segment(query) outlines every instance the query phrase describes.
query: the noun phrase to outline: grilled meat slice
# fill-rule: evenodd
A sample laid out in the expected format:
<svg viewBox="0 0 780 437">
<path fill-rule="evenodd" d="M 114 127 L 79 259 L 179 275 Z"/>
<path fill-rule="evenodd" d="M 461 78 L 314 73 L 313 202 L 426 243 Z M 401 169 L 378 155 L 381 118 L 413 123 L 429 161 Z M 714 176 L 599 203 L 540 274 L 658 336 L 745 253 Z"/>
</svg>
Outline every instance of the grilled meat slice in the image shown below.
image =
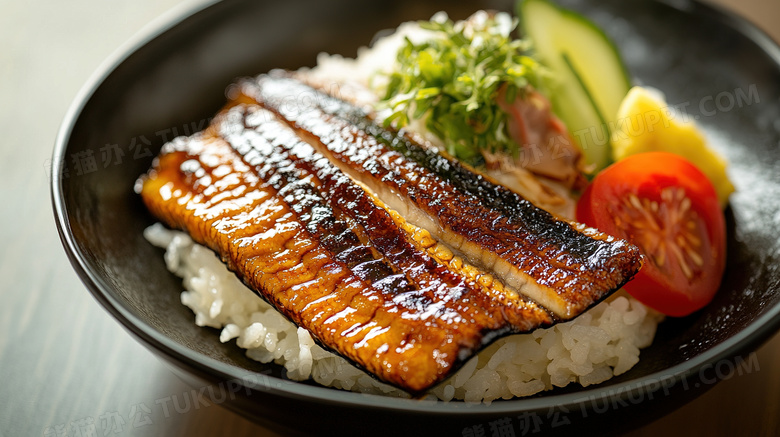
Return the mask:
<svg viewBox="0 0 780 437">
<path fill-rule="evenodd" d="M 351 177 L 364 184 L 412 224 L 428 231 L 438 240 L 453 248 L 473 264 L 496 275 L 507 287 L 501 298 L 507 306 L 527 296 L 551 311 L 560 319 L 571 319 L 621 286 L 641 268 L 641 256 L 637 248 L 622 240 L 557 219 L 511 191 L 456 161 L 412 141 L 408 137 L 378 125 L 361 109 L 317 90 L 281 71 L 239 82 L 229 93 L 235 104 L 242 102 L 256 103 L 275 113 L 316 149 Z"/>
<path fill-rule="evenodd" d="M 520 297 L 507 304 L 501 300 L 507 290 L 488 274 L 466 264 L 431 239 L 428 233 L 407 223 L 398 214 L 385 209 L 381 202 L 354 182 L 271 113 L 257 106 L 238 105 L 222 112 L 205 132 L 186 139 L 180 138 L 166 145 L 142 184 L 141 195 L 150 211 L 169 226 L 185 230 L 197 241 L 213 249 L 244 282 L 295 323 L 307 329 L 320 344 L 341 354 L 381 379 L 413 393 L 420 393 L 446 377 L 470 356 L 495 338 L 507 333 L 528 331 L 554 322 L 552 316 L 533 302 Z"/>
</svg>

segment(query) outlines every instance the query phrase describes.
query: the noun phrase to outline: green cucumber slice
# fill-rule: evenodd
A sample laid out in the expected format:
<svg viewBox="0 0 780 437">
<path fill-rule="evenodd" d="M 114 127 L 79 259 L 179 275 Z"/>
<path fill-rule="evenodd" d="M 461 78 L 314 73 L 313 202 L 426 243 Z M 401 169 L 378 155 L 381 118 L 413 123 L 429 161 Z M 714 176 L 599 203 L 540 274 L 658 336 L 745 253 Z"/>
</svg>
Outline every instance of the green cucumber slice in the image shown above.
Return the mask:
<svg viewBox="0 0 780 437">
<path fill-rule="evenodd" d="M 517 10 L 524 32 L 532 41 L 540 60 L 551 70 L 552 76 L 545 84 L 545 92 L 551 100 L 553 110 L 567 126 L 572 135 L 583 150 L 586 162 L 594 166 L 596 171 L 605 167 L 611 162 L 610 125 L 614 126 L 619 106 L 632 85 L 626 68 L 615 45 L 603 31 L 591 21 L 579 14 L 559 7 L 548 0 L 518 0 Z"/>
</svg>

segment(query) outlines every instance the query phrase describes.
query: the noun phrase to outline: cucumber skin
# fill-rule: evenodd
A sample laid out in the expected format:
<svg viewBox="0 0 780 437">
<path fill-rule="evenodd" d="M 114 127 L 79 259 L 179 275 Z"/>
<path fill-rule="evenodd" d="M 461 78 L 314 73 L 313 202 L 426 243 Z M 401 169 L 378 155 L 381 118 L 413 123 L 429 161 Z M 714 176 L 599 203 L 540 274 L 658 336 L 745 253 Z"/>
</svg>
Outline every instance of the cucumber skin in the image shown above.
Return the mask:
<svg viewBox="0 0 780 437">
<path fill-rule="evenodd" d="M 632 87 L 630 72 L 622 58 L 619 50 L 612 39 L 606 34 L 602 28 L 586 17 L 574 11 L 566 9 L 556 5 L 548 0 L 519 0 L 517 4 L 528 2 L 542 2 L 547 3 L 554 7 L 566 18 L 576 20 L 588 27 L 601 37 L 601 38 L 615 55 L 616 62 L 621 70 L 621 76 L 625 81 L 624 85 L 627 91 Z M 521 25 L 524 22 L 520 20 Z"/>
<path fill-rule="evenodd" d="M 630 72 L 622 58 L 620 52 L 612 39 L 601 28 L 588 18 L 577 12 L 567 9 L 561 7 L 549 0 L 518 0 L 515 9 L 516 16 L 519 17 L 519 25 L 524 35 L 528 35 L 525 26 L 524 14 L 522 12 L 523 4 L 530 3 L 536 3 L 545 4 L 555 9 L 563 17 L 571 20 L 575 20 L 589 28 L 601 37 L 603 41 L 615 55 L 616 62 L 621 70 L 621 76 L 625 81 L 624 85 L 627 90 L 631 88 L 632 84 Z"/>
</svg>

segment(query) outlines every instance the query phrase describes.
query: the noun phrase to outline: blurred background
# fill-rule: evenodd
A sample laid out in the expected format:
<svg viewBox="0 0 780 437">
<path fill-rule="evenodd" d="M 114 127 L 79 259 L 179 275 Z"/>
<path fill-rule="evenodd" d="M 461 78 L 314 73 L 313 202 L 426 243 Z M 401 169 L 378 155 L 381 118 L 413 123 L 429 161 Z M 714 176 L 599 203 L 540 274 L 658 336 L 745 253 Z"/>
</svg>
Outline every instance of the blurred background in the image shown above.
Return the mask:
<svg viewBox="0 0 780 437">
<path fill-rule="evenodd" d="M 0 198 L 3 202 L 0 229 L 0 367 L 0 437 L 20 436 L 169 435 L 203 436 L 208 435 L 277 435 L 217 406 L 187 409 L 187 413 L 164 415 L 158 405 L 176 395 L 180 400 L 191 390 L 120 328 L 88 293 L 71 268 L 58 239 L 51 210 L 49 192 L 49 162 L 58 127 L 82 85 L 105 59 L 136 33 L 162 15 L 193 4 L 170 0 L 89 0 L 16 2 L 0 0 L 0 129 L 3 139 L 0 150 Z M 779 432 L 780 386 L 777 373 L 757 372 L 720 383 L 703 396 L 677 412 L 631 434 L 650 435 L 671 429 L 689 435 L 712 435 L 725 431 L 711 416 L 711 411 L 746 410 L 739 396 L 749 386 L 762 396 L 762 410 L 745 416 L 737 414 L 731 419 L 763 421 L 756 429 L 768 433 Z M 780 42 L 780 0 L 706 0 L 748 19 Z M 759 351 L 759 363 L 779 362 L 780 339 L 778 335 Z"/>
</svg>

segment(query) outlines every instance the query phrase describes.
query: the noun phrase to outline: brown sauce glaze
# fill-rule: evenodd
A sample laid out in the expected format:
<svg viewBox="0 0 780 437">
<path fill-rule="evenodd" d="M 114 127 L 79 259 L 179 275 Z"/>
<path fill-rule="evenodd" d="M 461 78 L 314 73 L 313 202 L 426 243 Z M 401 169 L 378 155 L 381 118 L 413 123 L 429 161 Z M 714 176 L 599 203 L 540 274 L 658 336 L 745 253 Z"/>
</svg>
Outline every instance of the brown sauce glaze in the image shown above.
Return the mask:
<svg viewBox="0 0 780 437">
<path fill-rule="evenodd" d="M 408 208 L 411 216 L 421 216 L 421 226 L 466 256 L 470 262 L 487 270 L 494 270 L 503 281 L 546 307 L 562 319 L 573 318 L 627 282 L 641 267 L 641 256 L 637 248 L 625 242 L 594 231 L 584 232 L 536 207 L 512 191 L 494 183 L 463 165 L 371 121 L 367 114 L 355 106 L 327 95 L 283 73 L 277 73 L 239 82 L 235 101 L 253 101 L 277 114 L 318 150 L 355 178 L 390 198 L 401 197 L 401 204 L 387 203 L 392 208 Z M 507 295 L 505 302 L 509 303 L 519 297 Z"/>
<path fill-rule="evenodd" d="M 548 325 L 553 321 L 547 312 L 527 300 L 508 307 L 486 291 L 486 286 L 448 269 L 427 255 L 374 199 L 270 113 L 258 107 L 238 105 L 220 114 L 206 132 L 167 144 L 143 182 L 141 195 L 150 211 L 169 226 L 186 230 L 195 240 L 215 250 L 238 276 L 290 319 L 310 332 L 319 343 L 341 354 L 379 378 L 413 393 L 420 393 L 445 378 L 475 352 L 500 335 Z"/>
</svg>

